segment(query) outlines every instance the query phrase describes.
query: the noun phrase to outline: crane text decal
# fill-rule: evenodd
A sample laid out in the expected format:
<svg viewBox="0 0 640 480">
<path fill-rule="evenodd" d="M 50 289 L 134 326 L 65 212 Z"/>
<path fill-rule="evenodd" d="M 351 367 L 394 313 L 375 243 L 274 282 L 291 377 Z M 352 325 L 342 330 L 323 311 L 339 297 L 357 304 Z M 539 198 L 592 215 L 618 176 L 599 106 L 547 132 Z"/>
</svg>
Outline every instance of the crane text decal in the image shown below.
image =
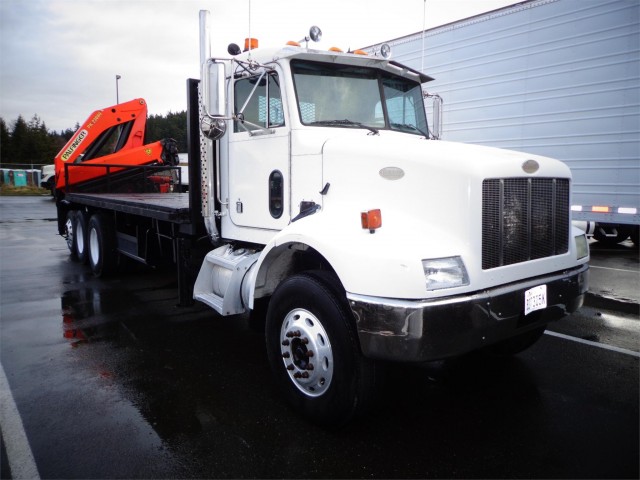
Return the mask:
<svg viewBox="0 0 640 480">
<path fill-rule="evenodd" d="M 73 153 L 87 136 L 88 134 L 87 130 L 83 129 L 78 134 L 69 147 L 64 152 L 61 157 L 63 161 L 67 161 Z"/>
<path fill-rule="evenodd" d="M 99 111 L 92 119 L 90 123 L 87 126 L 89 129 L 93 127 L 102 115 L 102 111 Z"/>
</svg>

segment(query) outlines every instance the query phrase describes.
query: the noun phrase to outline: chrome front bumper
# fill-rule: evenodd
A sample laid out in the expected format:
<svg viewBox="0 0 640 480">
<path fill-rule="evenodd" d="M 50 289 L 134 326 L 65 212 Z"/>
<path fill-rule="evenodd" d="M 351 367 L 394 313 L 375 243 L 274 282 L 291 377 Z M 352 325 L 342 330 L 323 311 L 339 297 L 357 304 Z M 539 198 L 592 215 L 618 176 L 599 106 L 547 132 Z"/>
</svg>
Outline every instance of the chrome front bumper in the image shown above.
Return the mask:
<svg viewBox="0 0 640 480">
<path fill-rule="evenodd" d="M 467 295 L 447 297 L 433 300 L 402 300 L 373 297 L 347 293 L 348 300 L 355 317 L 361 346 L 364 355 L 371 358 L 408 362 L 435 360 L 463 354 L 517 335 L 555 320 L 575 311 L 582 306 L 588 286 L 588 264 L 576 268 Z M 542 284 L 547 285 L 547 308 L 524 315 L 524 291 Z"/>
</svg>

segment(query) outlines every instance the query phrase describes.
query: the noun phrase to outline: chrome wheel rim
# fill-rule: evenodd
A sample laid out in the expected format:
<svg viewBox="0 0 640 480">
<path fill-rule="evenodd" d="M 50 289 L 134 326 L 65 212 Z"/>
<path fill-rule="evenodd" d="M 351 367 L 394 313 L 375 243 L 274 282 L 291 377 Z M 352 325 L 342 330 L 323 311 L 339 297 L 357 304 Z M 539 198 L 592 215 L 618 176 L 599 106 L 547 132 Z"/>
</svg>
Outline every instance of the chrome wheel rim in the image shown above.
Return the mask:
<svg viewBox="0 0 640 480">
<path fill-rule="evenodd" d="M 283 322 L 280 336 L 281 350 L 284 366 L 291 381 L 302 393 L 310 397 L 318 397 L 324 394 L 330 386 L 334 370 L 334 363 L 331 345 L 328 334 L 319 319 L 312 313 L 304 309 L 294 309 L 287 314 Z"/>
<path fill-rule="evenodd" d="M 66 221 L 65 226 L 65 236 L 67 245 L 70 251 L 71 250 L 73 249 L 74 232 L 72 220 L 69 217 Z"/>
</svg>

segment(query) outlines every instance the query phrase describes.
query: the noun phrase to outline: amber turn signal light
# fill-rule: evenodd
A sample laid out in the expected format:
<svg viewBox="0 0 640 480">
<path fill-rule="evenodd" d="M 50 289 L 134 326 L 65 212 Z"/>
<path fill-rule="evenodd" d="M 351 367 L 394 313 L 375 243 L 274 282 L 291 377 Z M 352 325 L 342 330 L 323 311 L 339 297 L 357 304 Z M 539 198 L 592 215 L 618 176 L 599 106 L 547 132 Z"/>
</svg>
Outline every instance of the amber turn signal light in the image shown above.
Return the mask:
<svg viewBox="0 0 640 480">
<path fill-rule="evenodd" d="M 376 229 L 380 228 L 382 224 L 381 215 L 381 209 L 374 209 L 365 212 L 361 212 L 361 224 L 363 229 L 369 229 L 370 233 L 374 233 Z"/>
</svg>

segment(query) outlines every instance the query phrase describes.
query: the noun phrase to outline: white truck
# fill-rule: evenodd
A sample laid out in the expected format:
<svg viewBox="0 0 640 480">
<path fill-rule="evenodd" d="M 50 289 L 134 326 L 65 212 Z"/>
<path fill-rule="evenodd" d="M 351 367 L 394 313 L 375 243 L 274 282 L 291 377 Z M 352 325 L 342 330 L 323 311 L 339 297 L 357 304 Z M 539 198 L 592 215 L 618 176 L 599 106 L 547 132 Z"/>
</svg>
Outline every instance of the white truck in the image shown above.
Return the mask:
<svg viewBox="0 0 640 480">
<path fill-rule="evenodd" d="M 394 52 L 395 59 L 417 69 L 423 66 L 436 78 L 432 85 L 444 99 L 447 121 L 443 129 L 443 139 L 524 151 L 556 158 L 569 165 L 573 175 L 572 218 L 600 242 L 615 244 L 630 237 L 640 246 L 640 2 L 624 0 L 529 0 L 493 11 L 388 41 Z M 363 50 L 375 51 L 379 44 Z"/>
<path fill-rule="evenodd" d="M 48 189 L 53 195 L 55 184 L 55 169 L 53 164 L 49 164 L 41 166 L 41 174 L 40 187 Z"/>
<path fill-rule="evenodd" d="M 415 362 L 442 359 L 485 348 L 507 355 L 522 351 L 539 339 L 548 323 L 580 308 L 587 290 L 589 250 L 585 232 L 570 226 L 571 172 L 565 164 L 550 158 L 504 150 L 434 140 L 425 115 L 423 84 L 432 78 L 386 57 L 336 51 L 319 51 L 298 43 L 276 48 L 252 48 L 244 52 L 232 43 L 229 58 L 209 58 L 208 12 L 201 12 L 202 81 L 189 80 L 189 193 L 113 194 L 58 188 L 59 227 L 71 249 L 100 275 L 122 255 L 153 264 L 157 252 L 173 259 L 178 267 L 181 300 L 192 295 L 222 316 L 266 312 L 265 331 L 268 358 L 276 380 L 290 403 L 307 418 L 325 424 L 343 424 L 365 409 L 375 386 L 377 361 Z M 193 260 L 202 231 L 206 231 L 207 250 L 193 284 L 185 266 Z M 61 160 L 58 175 L 68 178 L 86 162 L 70 165 Z M 85 141 L 74 136 L 66 153 Z M 320 29 L 312 28 L 305 42 L 315 39 Z"/>
</svg>

